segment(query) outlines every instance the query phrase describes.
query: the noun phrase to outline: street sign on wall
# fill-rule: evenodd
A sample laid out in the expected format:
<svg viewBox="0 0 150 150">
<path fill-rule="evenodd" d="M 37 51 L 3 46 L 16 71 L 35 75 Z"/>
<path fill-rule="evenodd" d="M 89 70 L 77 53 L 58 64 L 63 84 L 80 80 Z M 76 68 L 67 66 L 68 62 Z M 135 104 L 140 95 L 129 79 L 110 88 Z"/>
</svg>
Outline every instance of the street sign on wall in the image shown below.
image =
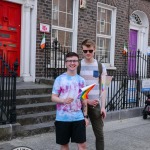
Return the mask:
<svg viewBox="0 0 150 150">
<path fill-rule="evenodd" d="M 140 90 L 145 91 L 150 91 L 150 78 L 146 79 L 143 79 L 142 82 L 142 89 Z"/>
</svg>

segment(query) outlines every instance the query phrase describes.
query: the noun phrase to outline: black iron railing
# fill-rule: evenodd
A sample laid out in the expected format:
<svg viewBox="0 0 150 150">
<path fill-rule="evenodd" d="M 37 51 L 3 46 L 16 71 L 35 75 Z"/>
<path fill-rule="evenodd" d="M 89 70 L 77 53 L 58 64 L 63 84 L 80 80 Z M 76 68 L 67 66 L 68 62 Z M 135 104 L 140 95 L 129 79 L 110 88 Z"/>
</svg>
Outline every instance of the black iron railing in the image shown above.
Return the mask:
<svg viewBox="0 0 150 150">
<path fill-rule="evenodd" d="M 142 54 L 139 50 L 136 52 L 128 53 L 124 56 L 124 60 L 126 65 L 123 70 L 119 71 L 108 71 L 108 74 L 112 76 L 113 76 L 113 80 L 112 80 L 110 85 L 107 89 L 107 96 L 106 107 L 107 111 L 113 111 L 117 110 L 130 108 L 137 107 L 144 107 L 145 103 L 146 98 L 147 100 L 147 95 L 150 94 L 150 91 L 144 92 L 141 91 L 141 80 L 146 78 L 150 78 L 149 74 L 150 58 L 146 55 Z"/>
<path fill-rule="evenodd" d="M 66 71 L 65 62 L 65 56 L 69 51 L 69 49 L 62 47 L 59 42 L 55 39 L 52 44 L 48 45 L 49 44 L 46 44 L 45 53 L 45 69 L 44 76 L 47 78 L 54 78 L 54 79 L 59 75 Z"/>
<path fill-rule="evenodd" d="M 0 58 L 0 124 L 15 123 L 16 123 L 16 78 L 17 74 L 16 72 L 18 68 L 18 62 L 16 61 L 11 69 L 9 65 L 8 65 L 2 57 L 1 55 Z"/>
<path fill-rule="evenodd" d="M 127 53 L 127 54 L 123 56 L 123 59 L 125 66 L 122 67 L 122 70 L 116 71 L 109 71 L 108 69 L 108 75 L 114 76 L 113 77 L 113 81 L 112 79 L 111 83 L 107 89 L 107 94 L 106 107 L 107 111 L 112 111 L 136 107 L 143 107 L 145 101 L 147 97 L 146 96 L 148 92 L 143 93 L 140 86 L 141 84 L 141 80 L 146 78 L 150 78 L 150 57 L 144 54 L 142 54 L 139 50 L 135 52 L 131 51 Z M 46 78 L 50 78 L 55 79 L 57 76 L 66 71 L 65 62 L 65 55 L 70 51 L 65 48 L 62 47 L 57 40 L 53 40 L 55 41 L 51 44 L 53 45 L 47 45 L 45 49 L 45 73 L 44 73 Z"/>
</svg>

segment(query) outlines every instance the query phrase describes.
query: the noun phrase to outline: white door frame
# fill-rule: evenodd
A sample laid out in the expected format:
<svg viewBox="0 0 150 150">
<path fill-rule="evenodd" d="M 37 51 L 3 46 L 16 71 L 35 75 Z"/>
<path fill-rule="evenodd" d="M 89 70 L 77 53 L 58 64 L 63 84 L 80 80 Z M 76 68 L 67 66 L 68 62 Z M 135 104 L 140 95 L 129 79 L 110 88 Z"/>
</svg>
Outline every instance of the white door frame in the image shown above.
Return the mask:
<svg viewBox="0 0 150 150">
<path fill-rule="evenodd" d="M 131 29 L 136 30 L 138 31 L 137 44 L 137 49 L 138 49 L 143 53 L 147 53 L 148 45 L 148 38 L 149 28 L 149 24 L 147 16 L 144 12 L 137 10 L 136 11 L 132 12 L 136 14 L 140 17 L 142 24 L 143 25 L 139 25 L 131 21 L 130 22 L 129 26 L 129 30 Z"/>
</svg>

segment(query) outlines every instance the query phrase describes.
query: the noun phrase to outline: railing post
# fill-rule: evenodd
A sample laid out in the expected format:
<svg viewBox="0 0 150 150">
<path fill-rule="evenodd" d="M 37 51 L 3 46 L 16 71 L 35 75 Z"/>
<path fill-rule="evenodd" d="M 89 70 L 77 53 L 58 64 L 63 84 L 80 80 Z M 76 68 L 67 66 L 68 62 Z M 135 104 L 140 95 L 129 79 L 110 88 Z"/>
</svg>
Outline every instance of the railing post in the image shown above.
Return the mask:
<svg viewBox="0 0 150 150">
<path fill-rule="evenodd" d="M 13 79 L 14 86 L 12 87 L 13 89 L 12 88 L 13 92 L 12 103 L 10 115 L 10 123 L 16 123 L 16 79 L 18 66 L 18 62 L 16 59 L 16 62 L 14 64 L 14 68 L 12 78 L 13 76 L 12 80 Z"/>
<path fill-rule="evenodd" d="M 140 106 L 139 105 L 139 88 L 140 84 L 139 77 L 139 61 L 140 55 L 140 51 L 138 48 L 137 55 L 137 64 L 136 77 L 136 107 Z"/>
<path fill-rule="evenodd" d="M 56 38 L 53 42 L 54 42 L 54 46 L 55 56 L 55 60 L 53 61 L 55 61 L 54 74 L 54 80 L 57 76 L 57 48 L 58 42 Z"/>
<path fill-rule="evenodd" d="M 47 76 L 47 61 L 46 57 L 47 55 L 47 51 L 46 46 L 47 46 L 45 42 L 45 49 L 44 47 L 45 55 L 45 61 L 44 59 L 45 63 L 45 64 L 44 68 L 45 66 L 44 75 L 46 79 Z"/>
<path fill-rule="evenodd" d="M 126 102 L 127 104 L 126 99 L 126 87 L 127 79 L 125 74 L 125 78 L 123 80 L 123 85 L 124 83 L 123 90 L 123 109 L 127 108 L 125 106 Z"/>
</svg>

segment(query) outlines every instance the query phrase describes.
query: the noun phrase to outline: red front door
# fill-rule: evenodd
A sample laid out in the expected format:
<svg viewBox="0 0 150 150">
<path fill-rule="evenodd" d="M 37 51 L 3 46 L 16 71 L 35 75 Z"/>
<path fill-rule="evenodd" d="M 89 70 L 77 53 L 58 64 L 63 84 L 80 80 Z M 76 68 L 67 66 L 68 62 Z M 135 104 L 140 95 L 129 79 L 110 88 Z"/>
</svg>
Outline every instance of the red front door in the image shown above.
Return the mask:
<svg viewBox="0 0 150 150">
<path fill-rule="evenodd" d="M 0 55 L 2 55 L 8 63 L 12 66 L 15 61 L 18 60 L 19 65 L 20 63 L 20 38 L 21 20 L 21 5 L 16 4 L 8 2 L 0 1 Z M 20 66 L 18 69 L 18 77 L 20 74 Z"/>
</svg>

